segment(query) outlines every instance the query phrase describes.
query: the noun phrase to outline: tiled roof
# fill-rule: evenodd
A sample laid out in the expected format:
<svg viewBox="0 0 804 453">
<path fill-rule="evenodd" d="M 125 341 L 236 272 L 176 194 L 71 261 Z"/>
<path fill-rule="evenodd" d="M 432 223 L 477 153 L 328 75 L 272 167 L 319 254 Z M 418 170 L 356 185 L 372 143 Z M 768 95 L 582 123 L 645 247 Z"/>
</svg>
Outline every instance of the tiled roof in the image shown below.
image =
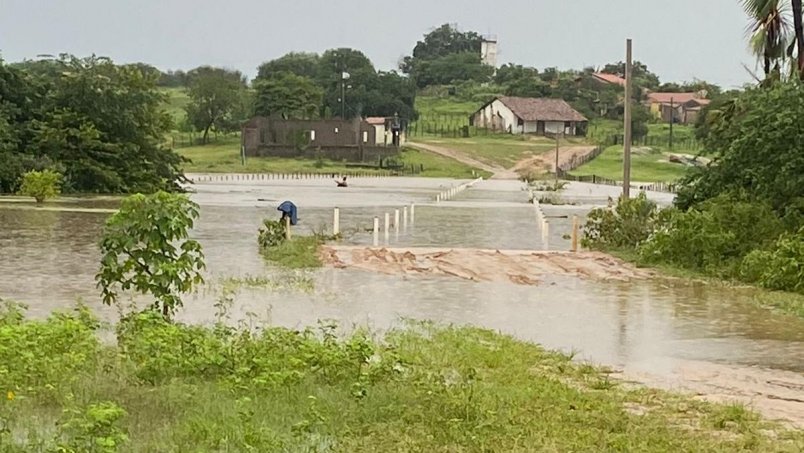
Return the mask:
<svg viewBox="0 0 804 453">
<path fill-rule="evenodd" d="M 653 103 L 670 104 L 672 99 L 673 104 L 683 104 L 691 100 L 701 100 L 703 99 L 698 99 L 699 95 L 693 92 L 687 93 L 663 93 L 656 92 L 648 94 L 648 100 Z"/>
<path fill-rule="evenodd" d="M 524 121 L 574 121 L 579 122 L 588 120 L 584 116 L 572 108 L 568 103 L 561 99 L 541 98 L 503 97 L 496 98 L 509 108 L 518 117 Z"/>
<path fill-rule="evenodd" d="M 364 120 L 368 123 L 372 125 L 383 125 L 387 122 L 385 117 L 368 117 Z"/>
<path fill-rule="evenodd" d="M 593 76 L 605 82 L 622 86 L 625 86 L 626 80 L 619 76 L 613 74 L 601 73 L 595 73 Z"/>
</svg>

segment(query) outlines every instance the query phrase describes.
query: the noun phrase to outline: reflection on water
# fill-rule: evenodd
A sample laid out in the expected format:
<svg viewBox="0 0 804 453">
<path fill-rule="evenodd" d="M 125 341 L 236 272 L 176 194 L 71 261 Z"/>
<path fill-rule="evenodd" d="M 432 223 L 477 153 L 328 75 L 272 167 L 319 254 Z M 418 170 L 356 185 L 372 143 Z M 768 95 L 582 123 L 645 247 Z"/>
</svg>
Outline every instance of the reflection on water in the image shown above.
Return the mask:
<svg viewBox="0 0 804 453">
<path fill-rule="evenodd" d="M 347 324 L 362 323 L 384 330 L 406 317 L 489 327 L 558 349 L 579 351 L 581 357 L 598 362 L 659 372 L 659 368 L 678 360 L 696 360 L 741 365 L 754 365 L 804 372 L 804 320 L 772 314 L 751 304 L 752 291 L 673 281 L 618 283 L 587 282 L 572 278 L 555 278 L 538 287 L 460 281 L 447 278 L 408 279 L 353 271 L 325 269 L 312 272 L 316 283 L 315 293 L 241 289 L 232 312 L 238 318 L 252 311 L 276 324 L 294 327 L 310 324 L 321 318 L 332 318 Z M 263 217 L 278 217 L 273 200 L 293 199 L 300 205 L 301 232 L 330 224 L 333 206 L 341 206 L 341 224 L 344 231 L 369 228 L 374 217 L 416 201 L 416 223 L 389 237 L 391 245 L 435 245 L 508 249 L 539 248 L 541 241 L 532 206 L 525 204 L 517 185 L 478 188 L 463 193 L 454 204 L 426 205 L 443 181 L 378 180 L 361 188 L 359 183 L 342 193 L 320 181 L 304 181 L 293 187 L 274 185 L 200 187 L 194 198 L 202 205 L 201 218 L 193 234 L 204 245 L 211 288 L 222 278 L 247 275 L 262 276 L 273 272 L 258 255 L 256 233 Z M 29 303 L 31 316 L 42 317 L 81 298 L 105 319 L 114 320 L 117 310 L 100 305 L 94 280 L 99 258 L 97 243 L 106 214 L 5 209 L 0 205 L 0 297 Z M 210 288 L 188 298 L 179 319 L 194 322 L 213 322 L 217 292 Z M 367 244 L 372 238 L 365 231 L 352 235 L 349 242 Z M 98 203 L 82 200 L 81 207 L 108 207 L 113 201 Z M 495 209 L 493 199 L 504 201 Z"/>
</svg>

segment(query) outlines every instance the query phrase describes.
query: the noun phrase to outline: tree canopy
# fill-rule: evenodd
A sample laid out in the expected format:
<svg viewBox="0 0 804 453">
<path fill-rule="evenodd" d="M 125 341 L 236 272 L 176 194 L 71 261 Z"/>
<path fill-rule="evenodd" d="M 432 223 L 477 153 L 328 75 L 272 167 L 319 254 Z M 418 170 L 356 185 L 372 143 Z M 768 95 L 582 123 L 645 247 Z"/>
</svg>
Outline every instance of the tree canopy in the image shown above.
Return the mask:
<svg viewBox="0 0 804 453">
<path fill-rule="evenodd" d="M 271 78 L 259 79 L 254 82 L 254 88 L 256 92 L 254 111 L 256 115 L 265 116 L 276 116 L 307 119 L 314 118 L 319 115 L 323 94 L 323 90 L 309 77 L 301 76 L 288 72 L 272 73 Z"/>
<path fill-rule="evenodd" d="M 748 90 L 732 101 L 719 104 L 717 109 L 708 111 L 708 134 L 703 137 L 705 147 L 716 154 L 715 161 L 709 166 L 692 173 L 683 183 L 684 188 L 679 195 L 678 203 L 681 207 L 686 208 L 722 194 L 744 194 L 769 202 L 779 213 L 797 216 L 800 220 L 804 214 L 804 155 L 801 151 L 801 145 L 804 141 L 804 129 L 797 119 L 804 118 L 804 88 L 800 83 L 776 83 L 770 88 L 755 88 Z"/>
<path fill-rule="evenodd" d="M 254 84 L 257 95 L 254 112 L 259 115 L 281 115 L 300 118 L 339 116 L 343 113 L 348 118 L 359 116 L 391 116 L 397 113 L 404 119 L 414 119 L 416 115 L 414 108 L 416 92 L 415 87 L 409 79 L 394 72 L 377 72 L 368 57 L 358 50 L 347 48 L 326 50 L 322 55 L 295 52 L 262 64 Z"/>
<path fill-rule="evenodd" d="M 81 59 L 66 54 L 56 59 L 14 67 L 0 63 L 0 191 L 16 192 L 22 174 L 32 170 L 54 170 L 64 175 L 63 186 L 64 191 L 97 192 L 148 192 L 178 189 L 177 183 L 183 178 L 179 169 L 181 157 L 162 146 L 165 134 L 171 129 L 171 119 L 163 110 L 163 95 L 156 89 L 157 73 L 143 70 L 139 65 L 116 65 L 108 58 L 92 57 Z"/>
<path fill-rule="evenodd" d="M 240 108 L 246 95 L 246 79 L 239 71 L 235 71 L 207 66 L 202 66 L 191 71 L 187 74 L 188 82 L 188 93 L 191 100 L 185 108 L 189 122 L 198 130 L 203 132 L 203 140 L 206 144 L 210 130 L 234 130 L 246 118 Z"/>
<path fill-rule="evenodd" d="M 455 25 L 444 24 L 424 36 L 423 40 L 417 42 L 411 55 L 404 58 L 400 64 L 400 69 L 414 79 L 418 87 L 443 84 L 458 83 L 466 81 L 484 82 L 489 80 L 495 69 L 481 63 L 481 51 L 482 37 L 474 31 L 460 32 Z"/>
</svg>

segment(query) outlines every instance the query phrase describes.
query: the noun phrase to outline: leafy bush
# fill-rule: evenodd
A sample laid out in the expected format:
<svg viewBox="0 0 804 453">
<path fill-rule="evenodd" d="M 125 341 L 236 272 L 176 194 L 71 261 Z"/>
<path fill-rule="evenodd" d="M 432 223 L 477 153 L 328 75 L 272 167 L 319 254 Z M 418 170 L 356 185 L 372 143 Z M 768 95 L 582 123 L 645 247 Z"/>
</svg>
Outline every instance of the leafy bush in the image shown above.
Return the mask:
<svg viewBox="0 0 804 453">
<path fill-rule="evenodd" d="M 50 198 L 56 197 L 61 192 L 62 174 L 48 169 L 41 171 L 30 171 L 24 174 L 22 178 L 22 182 L 19 191 L 20 195 L 27 196 L 35 198 L 37 203 L 41 203 Z"/>
<path fill-rule="evenodd" d="M 324 324 L 317 333 L 310 329 L 298 332 L 282 328 L 269 328 L 257 333 L 220 327 L 216 329 L 172 323 L 157 314 L 146 312 L 133 315 L 122 321 L 118 329 L 118 343 L 123 355 L 134 369 L 137 377 L 149 383 L 161 383 L 176 378 L 220 379 L 237 388 L 276 387 L 316 377 L 328 382 L 344 380 L 369 381 L 390 372 L 396 360 L 393 352 L 375 344 L 364 332 L 358 331 L 343 339 L 337 337 L 334 326 Z M 381 359 L 370 362 L 369 358 L 376 355 Z"/>
<path fill-rule="evenodd" d="M 100 271 L 96 276 L 105 304 L 111 304 L 117 300 L 118 290 L 133 289 L 143 294 L 150 294 L 155 300 L 153 306 L 167 316 L 183 305 L 179 295 L 191 291 L 194 286 L 203 282 L 201 271 L 205 268 L 204 257 L 200 243 L 189 238 L 189 232 L 198 216 L 198 205 L 182 195 L 159 192 L 149 196 L 138 194 L 125 198 L 119 211 L 107 220 L 100 246 L 102 254 Z"/>
<path fill-rule="evenodd" d="M 582 241 L 584 247 L 595 249 L 622 248 L 634 248 L 647 239 L 664 220 L 667 215 L 664 211 L 660 211 L 656 204 L 649 200 L 643 191 L 634 199 L 620 200 L 614 208 L 600 208 L 592 210 L 588 216 Z"/>
<path fill-rule="evenodd" d="M 277 246 L 286 240 L 286 233 L 284 221 L 265 219 L 263 222 L 263 227 L 259 229 L 258 238 L 259 246 L 264 249 Z"/>
<path fill-rule="evenodd" d="M 785 234 L 780 237 L 773 246 L 766 250 L 756 250 L 748 254 L 742 262 L 741 275 L 745 280 L 770 289 L 804 293 L 804 226 L 796 234 Z"/>
<path fill-rule="evenodd" d="M 778 237 L 783 230 L 783 224 L 769 205 L 755 202 L 746 202 L 723 196 L 704 203 L 686 212 L 675 211 L 661 228 L 639 247 L 640 257 L 649 262 L 663 262 L 724 277 L 736 277 L 743 257 L 755 249 L 764 247 Z"/>
<path fill-rule="evenodd" d="M 113 402 L 103 402 L 98 404 L 92 404 L 84 409 L 68 409 L 64 411 L 63 420 L 59 427 L 59 445 L 57 451 L 63 453 L 113 453 L 118 452 L 120 447 L 128 441 L 128 436 L 118 425 L 127 412 Z"/>
<path fill-rule="evenodd" d="M 0 390 L 5 397 L 7 391 L 37 393 L 52 391 L 54 396 L 58 394 L 58 390 L 76 379 L 78 373 L 87 369 L 100 347 L 94 331 L 99 325 L 86 307 L 80 306 L 72 313 L 58 313 L 51 315 L 46 321 L 22 320 L 22 306 L 6 302 L 0 305 Z"/>
</svg>

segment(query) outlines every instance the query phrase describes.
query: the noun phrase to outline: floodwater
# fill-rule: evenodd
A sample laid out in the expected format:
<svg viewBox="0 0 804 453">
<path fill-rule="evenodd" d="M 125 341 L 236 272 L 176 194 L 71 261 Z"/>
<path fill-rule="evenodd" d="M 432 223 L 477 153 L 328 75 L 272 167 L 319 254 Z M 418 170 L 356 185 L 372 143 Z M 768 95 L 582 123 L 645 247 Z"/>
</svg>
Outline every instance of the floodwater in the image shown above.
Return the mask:
<svg viewBox="0 0 804 453">
<path fill-rule="evenodd" d="M 579 358 L 620 369 L 628 379 L 751 402 L 766 414 L 804 425 L 804 320 L 759 309 L 752 301 L 756 291 L 674 280 L 598 282 L 563 276 L 549 277 L 536 287 L 499 283 L 479 283 L 441 277 L 411 278 L 376 274 L 354 270 L 323 269 L 305 272 L 315 283 L 311 293 L 295 289 L 240 288 L 231 311 L 232 319 L 244 319 L 252 312 L 259 320 L 290 327 L 314 325 L 318 319 L 333 319 L 347 326 L 358 324 L 381 330 L 395 326 L 404 318 L 476 325 L 497 330 L 555 349 L 577 352 Z M 279 218 L 275 206 L 287 199 L 299 205 L 300 224 L 295 232 L 329 231 L 334 206 L 340 207 L 340 223 L 348 245 L 371 245 L 373 218 L 380 217 L 379 244 L 397 247 L 451 247 L 492 249 L 567 250 L 572 215 L 583 216 L 591 204 L 604 204 L 607 195 L 588 185 L 573 185 L 567 190 L 584 205 L 543 207 L 551 223 L 550 237 L 545 243 L 527 193 L 516 181 L 485 181 L 439 205 L 432 201 L 438 192 L 466 181 L 393 178 L 352 180 L 348 189 L 336 189 L 329 180 L 249 181 L 196 185 L 193 199 L 201 205 L 201 217 L 192 235 L 202 243 L 208 264 L 207 287 L 188 297 L 178 317 L 186 322 L 213 323 L 221 280 L 247 276 L 270 276 L 282 281 L 289 273 L 268 266 L 257 253 L 256 233 L 264 217 Z M 41 210 L 24 203 L 0 202 L 0 297 L 28 303 L 30 317 L 44 317 L 54 310 L 69 308 L 80 297 L 102 317 L 113 322 L 118 311 L 101 305 L 94 282 L 99 257 L 97 242 L 108 211 L 92 212 L 92 208 L 112 208 L 114 200 L 81 200 L 51 205 L 64 209 Z M 415 218 L 384 235 L 384 214 L 415 203 Z M 657 202 L 667 202 L 666 195 L 656 194 Z"/>
</svg>

